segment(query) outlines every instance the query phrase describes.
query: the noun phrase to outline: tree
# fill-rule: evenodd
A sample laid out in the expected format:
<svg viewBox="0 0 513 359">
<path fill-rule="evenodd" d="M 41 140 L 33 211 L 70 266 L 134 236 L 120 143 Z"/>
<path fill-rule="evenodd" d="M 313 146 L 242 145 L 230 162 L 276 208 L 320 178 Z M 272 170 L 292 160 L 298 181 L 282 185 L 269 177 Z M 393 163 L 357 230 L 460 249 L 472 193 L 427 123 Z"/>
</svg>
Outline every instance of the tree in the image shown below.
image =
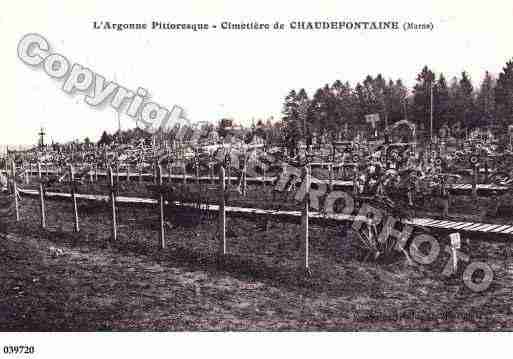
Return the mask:
<svg viewBox="0 0 513 359">
<path fill-rule="evenodd" d="M 218 129 L 218 133 L 219 137 L 224 138 L 230 134 L 232 133 L 233 121 L 234 120 L 228 119 L 222 119 L 220 122 L 219 128 Z"/>
<path fill-rule="evenodd" d="M 481 126 L 485 126 L 496 125 L 496 114 L 495 91 L 495 80 L 487 70 L 485 76 L 481 84 L 479 92 L 477 95 L 476 102 L 477 112 L 479 120 Z"/>
<path fill-rule="evenodd" d="M 399 78 L 394 82 L 390 79 L 386 89 L 385 96 L 386 109 L 388 116 L 388 123 L 389 125 L 405 118 L 405 106 L 406 106 L 408 90 L 403 84 L 401 80 Z"/>
<path fill-rule="evenodd" d="M 348 82 L 343 83 L 338 80 L 332 85 L 332 91 L 335 97 L 335 114 L 337 121 L 337 125 L 338 129 L 345 126 L 346 124 L 352 128 L 357 127 L 358 123 L 358 115 L 357 100 L 355 96 L 354 91 Z"/>
<path fill-rule="evenodd" d="M 476 121 L 475 111 L 474 88 L 471 82 L 471 80 L 467 73 L 462 71 L 462 77 L 460 81 L 460 86 L 462 94 L 463 114 L 464 118 L 464 122 L 467 126 L 471 128 L 475 127 L 479 125 Z"/>
<path fill-rule="evenodd" d="M 283 119 L 285 123 L 288 123 L 293 121 L 297 121 L 299 117 L 297 99 L 297 94 L 295 90 L 291 90 L 287 96 L 285 97 L 285 101 L 283 111 L 282 110 L 283 115 Z"/>
<path fill-rule="evenodd" d="M 285 102 L 283 112 L 283 120 L 285 124 L 285 140 L 287 145 L 291 151 L 295 148 L 302 135 L 302 126 L 299 124 L 302 123 L 301 116 L 304 110 L 303 108 L 308 100 L 305 90 L 301 90 L 298 95 L 295 90 L 291 90 L 285 99 Z"/>
<path fill-rule="evenodd" d="M 429 131 L 430 127 L 431 97 L 431 86 L 434 86 L 435 74 L 425 65 L 421 72 L 417 76 L 417 82 L 413 90 L 413 113 L 415 121 L 420 128 L 421 129 L 426 129 Z"/>
<path fill-rule="evenodd" d="M 434 116 L 434 130 L 437 131 L 444 125 L 451 127 L 454 123 L 453 119 L 451 115 L 451 106 L 450 99 L 449 90 L 446 79 L 441 72 L 436 82 L 436 86 L 434 88 L 433 98 Z"/>
<path fill-rule="evenodd" d="M 298 93 L 296 98 L 297 104 L 298 118 L 296 119 L 300 122 L 298 124 L 302 134 L 304 136 L 306 135 L 308 126 L 307 127 L 307 122 L 309 114 L 309 111 L 311 104 L 305 89 L 301 89 Z"/>
<path fill-rule="evenodd" d="M 508 61 L 502 71 L 499 75 L 496 86 L 495 91 L 495 97 L 498 115 L 499 115 L 503 124 L 508 125 L 513 122 L 513 59 Z"/>
<path fill-rule="evenodd" d="M 105 131 L 104 131 L 99 141 L 98 140 L 98 145 L 109 145 L 112 143 L 113 139 L 111 135 L 110 135 Z"/>
</svg>

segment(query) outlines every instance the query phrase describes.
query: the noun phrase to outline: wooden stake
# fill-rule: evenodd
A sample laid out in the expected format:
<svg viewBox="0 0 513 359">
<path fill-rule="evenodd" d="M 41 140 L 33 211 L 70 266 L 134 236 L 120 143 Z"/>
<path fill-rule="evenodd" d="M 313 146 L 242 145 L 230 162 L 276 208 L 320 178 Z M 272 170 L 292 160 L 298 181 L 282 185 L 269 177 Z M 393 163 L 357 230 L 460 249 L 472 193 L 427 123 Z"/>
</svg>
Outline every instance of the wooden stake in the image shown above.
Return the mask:
<svg viewBox="0 0 513 359">
<path fill-rule="evenodd" d="M 196 176 L 195 181 L 198 186 L 199 184 L 199 177 L 200 179 L 199 170 L 199 164 L 196 160 L 195 163 L 195 178 Z"/>
<path fill-rule="evenodd" d="M 227 176 L 224 177 L 227 177 L 227 181 L 225 187 L 226 185 L 226 190 L 230 191 L 231 183 L 231 160 L 228 164 L 227 162 Z"/>
<path fill-rule="evenodd" d="M 28 185 L 30 183 L 30 179 L 29 175 L 30 169 L 30 163 L 28 168 L 26 168 L 28 166 L 25 166 L 25 182 Z"/>
<path fill-rule="evenodd" d="M 16 179 L 16 168 L 14 160 L 12 161 L 11 162 L 11 174 L 13 185 L 13 189 L 15 205 L 15 208 L 16 222 L 19 222 L 20 218 L 18 197 Z"/>
<path fill-rule="evenodd" d="M 163 182 L 162 173 L 162 166 L 157 163 L 156 163 L 158 182 L 159 188 L 160 186 L 159 193 L 159 204 L 160 214 L 159 212 L 160 218 L 160 241 L 161 249 L 165 249 L 166 247 L 165 237 L 164 218 L 164 197 L 162 191 Z"/>
<path fill-rule="evenodd" d="M 331 164 L 328 164 L 329 176 L 329 184 L 328 186 L 330 191 L 334 190 L 333 189 L 333 163 L 329 163 Z"/>
<path fill-rule="evenodd" d="M 266 175 L 266 167 L 267 167 L 264 163 L 263 168 L 263 176 L 264 184 L 263 182 L 264 188 L 267 186 Z"/>
<path fill-rule="evenodd" d="M 223 166 L 221 166 L 220 171 L 220 180 L 219 185 L 220 183 L 219 192 L 219 226 L 218 230 L 219 234 L 219 255 L 222 256 L 226 255 L 227 251 L 226 238 L 226 223 L 225 200 L 226 185 L 225 178 L 225 170 Z"/>
<path fill-rule="evenodd" d="M 301 223 L 302 221 L 302 243 L 301 247 L 302 251 L 301 262 L 302 267 L 305 271 L 306 275 L 310 275 L 309 258 L 309 204 L 310 182 L 310 169 L 308 165 L 304 167 L 304 179 L 306 187 L 306 191 L 303 205 L 302 218 Z"/>
<path fill-rule="evenodd" d="M 443 218 L 447 218 L 449 215 L 449 207 L 450 203 L 449 202 L 449 195 L 450 195 L 446 187 L 446 181 L 445 177 L 442 177 L 441 187 L 442 203 L 443 206 L 442 215 Z"/>
<path fill-rule="evenodd" d="M 46 222 L 45 203 L 44 192 L 44 188 L 42 180 L 42 174 L 41 165 L 39 161 L 37 164 L 38 177 L 39 181 L 39 187 L 40 207 L 40 212 L 41 226 L 42 228 L 46 228 Z"/>
<path fill-rule="evenodd" d="M 112 170 L 112 168 L 109 164 L 107 171 L 109 179 L 110 191 L 111 212 L 112 214 L 112 226 L 111 230 L 112 236 L 112 240 L 115 241 L 117 240 L 117 228 L 116 207 L 116 202 L 115 193 L 114 182 L 114 178 Z"/>
<path fill-rule="evenodd" d="M 242 189 L 242 195 L 245 196 L 246 196 L 247 188 L 247 167 L 248 161 L 247 156 L 245 151 L 244 156 L 244 162 L 242 176 L 243 183 L 242 184 L 243 188 Z"/>
<path fill-rule="evenodd" d="M 358 176 L 358 167 L 355 165 L 353 169 L 353 194 L 355 197 L 358 193 L 358 186 L 357 182 Z"/>
<path fill-rule="evenodd" d="M 115 168 L 116 172 L 116 184 L 119 185 L 120 179 L 119 166 L 119 162 L 116 162 Z"/>
<path fill-rule="evenodd" d="M 70 182 L 71 192 L 71 196 L 73 205 L 74 217 L 74 231 L 78 233 L 80 230 L 79 225 L 78 210 L 77 206 L 76 193 L 74 171 L 73 165 L 70 164 L 69 167 Z"/>
<path fill-rule="evenodd" d="M 474 201 L 477 200 L 477 190 L 478 172 L 478 166 L 476 165 L 475 164 L 473 168 L 472 187 L 472 196 Z"/>
</svg>

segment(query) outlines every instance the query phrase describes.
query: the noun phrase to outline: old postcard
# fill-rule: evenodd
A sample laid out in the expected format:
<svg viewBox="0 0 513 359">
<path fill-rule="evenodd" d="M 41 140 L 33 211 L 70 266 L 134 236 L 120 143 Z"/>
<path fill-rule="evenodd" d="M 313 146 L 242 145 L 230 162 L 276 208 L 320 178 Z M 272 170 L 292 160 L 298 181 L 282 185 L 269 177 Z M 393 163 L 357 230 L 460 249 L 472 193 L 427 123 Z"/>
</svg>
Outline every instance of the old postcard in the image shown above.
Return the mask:
<svg viewBox="0 0 513 359">
<path fill-rule="evenodd" d="M 58 1 L 12 1 L 0 14 L 1 59 L 0 194 L 0 332 L 0 357 L 114 356 L 121 346 L 125 357 L 180 355 L 202 348 L 203 355 L 229 355 L 224 350 L 237 342 L 235 356 L 290 355 L 321 356 L 330 353 L 322 340 L 354 342 L 375 357 L 395 339 L 368 346 L 356 332 L 420 332 L 510 332 L 513 328 L 513 26 L 511 1 L 463 2 L 433 1 L 279 1 Z M 467 338 L 465 348 L 475 355 L 477 342 Z M 113 332 L 124 332 L 114 343 L 107 340 Z M 428 338 L 452 341 L 446 333 Z M 459 346 L 446 344 L 459 354 Z M 169 349 L 180 343 L 180 352 Z M 71 332 L 87 332 L 73 338 Z"/>
</svg>

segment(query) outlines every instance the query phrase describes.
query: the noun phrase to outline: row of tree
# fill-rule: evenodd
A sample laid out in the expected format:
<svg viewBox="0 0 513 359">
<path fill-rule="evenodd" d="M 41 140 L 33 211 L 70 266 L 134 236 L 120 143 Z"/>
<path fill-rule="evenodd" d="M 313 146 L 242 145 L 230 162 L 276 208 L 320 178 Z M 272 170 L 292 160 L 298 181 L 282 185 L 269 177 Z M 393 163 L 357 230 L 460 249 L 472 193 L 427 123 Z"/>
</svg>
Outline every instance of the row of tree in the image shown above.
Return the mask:
<svg viewBox="0 0 513 359">
<path fill-rule="evenodd" d="M 283 119 L 286 125 L 286 135 L 289 141 L 315 132 L 335 134 L 347 128 L 351 130 L 366 128 L 365 115 L 376 113 L 380 115 L 381 121 L 379 125 L 381 129 L 399 120 L 406 119 L 414 122 L 420 130 L 429 131 L 431 124 L 431 106 L 433 110 L 433 130 L 437 131 L 443 126 L 448 126 L 455 133 L 461 133 L 461 129 L 483 127 L 502 128 L 513 123 L 513 60 L 507 62 L 497 79 L 487 71 L 481 83 L 476 89 L 467 72 L 462 72 L 461 77 L 455 77 L 448 81 L 442 73 L 437 75 L 426 65 L 417 76 L 416 83 L 411 92 L 406 88 L 401 79 L 387 81 L 381 73 L 374 77 L 370 75 L 353 87 L 349 82 L 336 81 L 331 85 L 327 84 L 318 90 L 310 97 L 304 89 L 293 90 L 286 96 L 283 109 Z"/>
</svg>

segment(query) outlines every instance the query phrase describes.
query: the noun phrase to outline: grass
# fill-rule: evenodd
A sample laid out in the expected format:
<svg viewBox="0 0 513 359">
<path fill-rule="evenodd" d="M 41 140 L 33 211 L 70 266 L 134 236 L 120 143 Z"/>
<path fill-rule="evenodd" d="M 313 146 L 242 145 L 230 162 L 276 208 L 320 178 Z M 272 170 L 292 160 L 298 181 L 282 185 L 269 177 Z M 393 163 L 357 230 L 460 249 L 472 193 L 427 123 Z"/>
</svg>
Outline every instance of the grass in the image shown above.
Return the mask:
<svg viewBox="0 0 513 359">
<path fill-rule="evenodd" d="M 81 233 L 73 233 L 71 203 L 64 201 L 47 201 L 48 229 L 39 229 L 38 201 L 27 197 L 21 203 L 21 223 L 5 218 L 8 236 L 0 241 L 0 330 L 45 331 L 152 330 L 506 330 L 513 327 L 513 314 L 511 304 L 513 268 L 509 243 L 474 241 L 465 244 L 462 251 L 470 255 L 471 259 L 491 262 L 495 277 L 491 287 L 481 293 L 472 292 L 462 283 L 463 264 L 455 275 L 446 277 L 441 273 L 450 256 L 442 250 L 447 239 L 440 237 L 441 256 L 429 266 L 410 265 L 401 257 L 390 263 L 362 262 L 357 243 L 344 228 L 324 228 L 313 226 L 310 231 L 312 277 L 306 278 L 300 268 L 299 225 L 273 222 L 266 231 L 255 221 L 228 218 L 228 256 L 221 264 L 217 258 L 216 218 L 199 218 L 190 227 L 176 224 L 166 230 L 166 250 L 159 250 L 158 220 L 156 207 L 119 207 L 119 241 L 111 243 L 109 207 L 105 204 L 79 202 Z M 55 248 L 62 250 L 61 256 Z"/>
</svg>

